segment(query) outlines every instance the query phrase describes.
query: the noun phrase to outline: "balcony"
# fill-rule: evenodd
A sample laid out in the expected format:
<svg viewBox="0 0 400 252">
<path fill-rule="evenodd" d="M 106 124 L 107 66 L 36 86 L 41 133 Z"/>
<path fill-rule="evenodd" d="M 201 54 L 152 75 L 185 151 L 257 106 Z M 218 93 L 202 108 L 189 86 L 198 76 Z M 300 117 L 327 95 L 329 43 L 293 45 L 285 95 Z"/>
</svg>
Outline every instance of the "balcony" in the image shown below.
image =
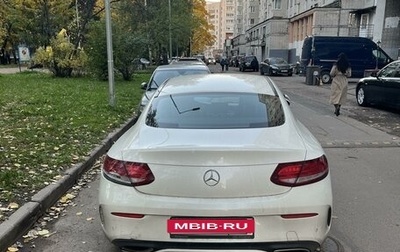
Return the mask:
<svg viewBox="0 0 400 252">
<path fill-rule="evenodd" d="M 360 27 L 349 27 L 349 36 L 362 37 L 364 37 L 372 39 L 373 37 L 374 25 L 372 24 L 368 24 L 370 25 L 364 25 Z"/>
</svg>

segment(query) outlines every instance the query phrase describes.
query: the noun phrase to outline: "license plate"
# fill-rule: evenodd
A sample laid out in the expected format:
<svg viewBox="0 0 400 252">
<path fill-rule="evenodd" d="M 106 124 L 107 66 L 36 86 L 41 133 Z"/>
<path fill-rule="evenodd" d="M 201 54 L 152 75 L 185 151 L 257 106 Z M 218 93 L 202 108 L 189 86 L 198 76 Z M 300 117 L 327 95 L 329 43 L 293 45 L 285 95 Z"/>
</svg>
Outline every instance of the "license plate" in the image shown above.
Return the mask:
<svg viewBox="0 0 400 252">
<path fill-rule="evenodd" d="M 288 72 L 288 70 L 281 70 L 281 72 Z"/>
<path fill-rule="evenodd" d="M 176 235 L 197 236 L 250 236 L 254 236 L 255 226 L 253 218 L 220 218 L 216 219 L 212 218 L 172 218 L 168 220 L 167 229 L 168 233 L 172 236 Z"/>
</svg>

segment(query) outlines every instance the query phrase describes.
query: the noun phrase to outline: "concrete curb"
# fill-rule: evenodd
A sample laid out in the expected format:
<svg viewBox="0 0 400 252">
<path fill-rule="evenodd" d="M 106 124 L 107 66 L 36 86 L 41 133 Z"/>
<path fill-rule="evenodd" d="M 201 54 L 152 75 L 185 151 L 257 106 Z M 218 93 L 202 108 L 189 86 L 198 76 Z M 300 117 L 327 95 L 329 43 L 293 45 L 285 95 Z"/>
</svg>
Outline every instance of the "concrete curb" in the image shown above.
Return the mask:
<svg viewBox="0 0 400 252">
<path fill-rule="evenodd" d="M 91 168 L 98 158 L 105 154 L 115 141 L 132 126 L 136 123 L 137 118 L 129 119 L 121 128 L 117 129 L 108 135 L 106 139 L 101 142 L 99 146 L 94 149 L 84 163 L 77 164 L 66 170 L 63 177 L 58 181 L 44 188 L 31 197 L 31 201 L 26 203 L 15 212 L 5 221 L 0 226 L 0 252 L 6 252 L 8 247 L 12 246 L 15 242 L 28 232 L 38 219 L 68 191 L 85 172 Z"/>
</svg>

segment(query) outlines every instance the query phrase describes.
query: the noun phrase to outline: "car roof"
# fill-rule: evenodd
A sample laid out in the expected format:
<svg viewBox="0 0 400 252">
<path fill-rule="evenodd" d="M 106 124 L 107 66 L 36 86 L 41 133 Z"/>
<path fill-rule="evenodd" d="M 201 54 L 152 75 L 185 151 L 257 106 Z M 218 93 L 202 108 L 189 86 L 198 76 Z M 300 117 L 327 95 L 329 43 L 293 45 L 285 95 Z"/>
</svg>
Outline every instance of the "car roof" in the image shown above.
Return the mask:
<svg viewBox="0 0 400 252">
<path fill-rule="evenodd" d="M 395 60 L 391 62 L 390 63 L 399 62 L 400 62 L 400 59 L 396 60 Z M 389 63 L 388 63 L 388 64 L 389 64 Z"/>
<path fill-rule="evenodd" d="M 204 69 L 209 70 L 209 69 L 205 64 L 201 64 L 198 63 L 194 64 L 177 64 L 161 65 L 156 68 L 155 71 L 165 71 L 177 69 L 200 69 L 200 70 Z"/>
<path fill-rule="evenodd" d="M 202 59 L 197 57 L 177 57 L 179 58 L 175 58 L 170 62 L 176 62 L 174 63 L 181 62 L 202 62 Z"/>
<path fill-rule="evenodd" d="M 204 74 L 181 76 L 176 77 L 168 80 L 160 92 L 162 94 L 172 94 L 200 92 L 233 92 L 252 93 L 273 95 L 278 97 L 278 93 L 276 87 L 270 79 L 260 75 L 252 75 L 238 74 L 234 73 L 230 74 L 215 73 L 213 74 Z"/>
<path fill-rule="evenodd" d="M 381 70 L 380 68 L 380 71 L 388 66 L 394 63 L 400 63 L 400 59 L 396 60 L 395 60 L 388 63 L 383 67 L 382 68 Z"/>
<path fill-rule="evenodd" d="M 170 65 L 180 64 L 183 65 L 181 64 L 192 65 L 205 65 L 205 63 L 204 62 L 199 60 L 193 61 L 176 61 L 174 60 L 170 62 Z"/>
<path fill-rule="evenodd" d="M 177 58 L 177 60 L 182 61 L 192 61 L 199 60 L 199 58 L 195 57 L 181 57 Z"/>
</svg>

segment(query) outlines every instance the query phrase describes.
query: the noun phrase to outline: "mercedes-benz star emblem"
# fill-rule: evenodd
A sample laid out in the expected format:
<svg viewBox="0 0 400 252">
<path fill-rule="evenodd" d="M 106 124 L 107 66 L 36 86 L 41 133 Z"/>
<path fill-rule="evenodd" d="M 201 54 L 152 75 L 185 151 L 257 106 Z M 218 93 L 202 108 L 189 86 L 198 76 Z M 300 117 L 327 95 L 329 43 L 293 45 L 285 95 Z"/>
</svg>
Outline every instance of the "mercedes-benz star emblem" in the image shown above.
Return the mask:
<svg viewBox="0 0 400 252">
<path fill-rule="evenodd" d="M 218 172 L 215 170 L 207 170 L 204 175 L 203 177 L 203 181 L 209 186 L 214 186 L 218 184 L 220 180 L 220 176 Z"/>
</svg>

